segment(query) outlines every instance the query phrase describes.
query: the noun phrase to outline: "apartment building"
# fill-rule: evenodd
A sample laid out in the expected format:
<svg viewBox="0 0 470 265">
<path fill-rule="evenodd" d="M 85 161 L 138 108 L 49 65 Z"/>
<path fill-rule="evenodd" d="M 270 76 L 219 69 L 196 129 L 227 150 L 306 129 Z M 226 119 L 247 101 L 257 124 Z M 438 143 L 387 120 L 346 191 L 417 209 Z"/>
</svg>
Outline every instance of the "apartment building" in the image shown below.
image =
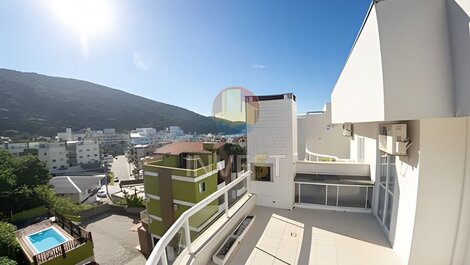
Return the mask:
<svg viewBox="0 0 470 265">
<path fill-rule="evenodd" d="M 175 142 L 159 148 L 154 152 L 154 158 L 143 165 L 146 203 L 147 210 L 141 216 L 146 233 L 143 229 L 139 232 L 140 242 L 144 252 L 151 249 L 176 220 L 180 216 L 187 210 L 217 190 L 219 171 L 225 168 L 225 164 L 217 154 L 223 143 L 186 142 Z M 191 230 L 191 235 L 195 236 L 207 226 L 210 221 L 219 211 L 219 202 L 215 201 L 205 209 L 205 211 L 190 221 L 189 226 Z"/>
<path fill-rule="evenodd" d="M 75 170 L 82 170 L 90 166 L 97 165 L 100 161 L 100 155 L 99 142 L 92 140 L 85 140 L 81 141 L 71 141 L 57 142 L 41 143 L 38 147 L 38 158 L 45 163 L 49 169 L 51 173 L 59 173 L 62 171 L 74 169 Z"/>
<path fill-rule="evenodd" d="M 135 145 L 146 145 L 153 144 L 157 142 L 157 133 L 155 128 L 137 128 L 136 130 L 132 130 L 129 135 L 129 140 L 130 144 Z"/>
</svg>

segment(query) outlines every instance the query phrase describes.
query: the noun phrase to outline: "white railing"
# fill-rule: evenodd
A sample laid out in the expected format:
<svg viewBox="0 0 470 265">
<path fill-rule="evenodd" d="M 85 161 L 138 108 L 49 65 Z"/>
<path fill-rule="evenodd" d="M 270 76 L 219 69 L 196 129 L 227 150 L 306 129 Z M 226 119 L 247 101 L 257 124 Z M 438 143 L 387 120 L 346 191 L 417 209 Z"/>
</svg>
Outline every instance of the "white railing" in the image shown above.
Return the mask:
<svg viewBox="0 0 470 265">
<path fill-rule="evenodd" d="M 337 210 L 336 209 L 339 207 L 345 210 L 362 209 L 368 211 L 371 209 L 371 204 L 373 196 L 373 185 L 324 183 L 316 183 L 296 181 L 294 183 L 296 192 L 295 197 L 295 204 L 300 207 L 305 206 L 314 206 L 320 206 Z"/>
<path fill-rule="evenodd" d="M 213 193 L 183 213 L 156 244 L 145 265 L 155 265 L 160 263 L 163 265 L 168 265 L 167 248 L 173 239 L 182 228 L 184 232 L 185 245 L 189 253 L 193 253 L 190 233 L 189 218 L 196 214 L 205 207 L 218 198 L 223 195 L 224 196 L 225 214 L 229 217 L 229 208 L 228 191 L 236 187 L 240 183 L 245 180 L 248 182 L 246 184 L 248 188 L 251 174 L 251 171 L 248 170 L 236 179 L 221 189 Z"/>
<path fill-rule="evenodd" d="M 306 174 L 315 174 L 336 175 L 359 176 L 370 176 L 370 165 L 365 163 L 337 162 L 322 162 L 300 161 L 296 161 L 296 172 Z"/>
</svg>

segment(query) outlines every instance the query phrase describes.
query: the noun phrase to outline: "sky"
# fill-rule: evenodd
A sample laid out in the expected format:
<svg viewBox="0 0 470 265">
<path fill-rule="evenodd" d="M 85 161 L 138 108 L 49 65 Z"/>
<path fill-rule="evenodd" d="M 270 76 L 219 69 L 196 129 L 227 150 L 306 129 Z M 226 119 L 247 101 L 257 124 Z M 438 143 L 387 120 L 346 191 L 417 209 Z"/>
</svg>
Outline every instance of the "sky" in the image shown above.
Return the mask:
<svg viewBox="0 0 470 265">
<path fill-rule="evenodd" d="M 330 101 L 330 96 L 369 7 L 371 0 L 231 0 L 55 0 L 1 0 L 0 5 L 0 68 L 80 79 L 107 86 L 155 100 L 185 108 L 207 116 L 212 114 L 212 103 L 219 92 L 226 88 L 242 86 L 257 95 L 264 95 L 293 92 L 297 97 L 298 113 L 321 109 L 325 103 Z"/>
</svg>

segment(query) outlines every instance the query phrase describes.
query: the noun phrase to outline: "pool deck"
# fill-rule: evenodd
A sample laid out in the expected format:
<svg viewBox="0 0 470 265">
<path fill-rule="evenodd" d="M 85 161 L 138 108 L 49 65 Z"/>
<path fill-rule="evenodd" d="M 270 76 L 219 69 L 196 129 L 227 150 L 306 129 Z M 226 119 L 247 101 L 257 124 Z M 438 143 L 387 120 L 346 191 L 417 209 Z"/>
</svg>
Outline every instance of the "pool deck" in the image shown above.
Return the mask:
<svg viewBox="0 0 470 265">
<path fill-rule="evenodd" d="M 45 220 L 16 231 L 16 238 L 20 244 L 21 248 L 25 254 L 32 263 L 33 259 L 33 256 L 37 254 L 35 250 L 31 246 L 28 242 L 27 236 L 40 231 L 51 227 L 55 227 L 64 236 L 69 240 L 74 238 L 70 235 L 58 225 L 55 223 L 53 223 L 49 220 Z"/>
</svg>

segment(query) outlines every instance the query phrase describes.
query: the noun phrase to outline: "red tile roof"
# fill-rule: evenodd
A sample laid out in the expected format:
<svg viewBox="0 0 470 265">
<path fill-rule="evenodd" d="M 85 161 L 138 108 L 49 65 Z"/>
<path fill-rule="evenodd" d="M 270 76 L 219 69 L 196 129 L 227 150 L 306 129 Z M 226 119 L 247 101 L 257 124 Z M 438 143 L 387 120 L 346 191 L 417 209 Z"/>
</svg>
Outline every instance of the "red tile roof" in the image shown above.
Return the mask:
<svg viewBox="0 0 470 265">
<path fill-rule="evenodd" d="M 206 153 L 210 154 L 211 152 L 203 148 L 203 142 L 175 142 L 163 146 L 157 149 L 154 153 L 155 154 L 167 154 L 178 155 L 182 153 Z M 217 149 L 224 145 L 226 143 L 215 143 L 215 148 Z"/>
</svg>

